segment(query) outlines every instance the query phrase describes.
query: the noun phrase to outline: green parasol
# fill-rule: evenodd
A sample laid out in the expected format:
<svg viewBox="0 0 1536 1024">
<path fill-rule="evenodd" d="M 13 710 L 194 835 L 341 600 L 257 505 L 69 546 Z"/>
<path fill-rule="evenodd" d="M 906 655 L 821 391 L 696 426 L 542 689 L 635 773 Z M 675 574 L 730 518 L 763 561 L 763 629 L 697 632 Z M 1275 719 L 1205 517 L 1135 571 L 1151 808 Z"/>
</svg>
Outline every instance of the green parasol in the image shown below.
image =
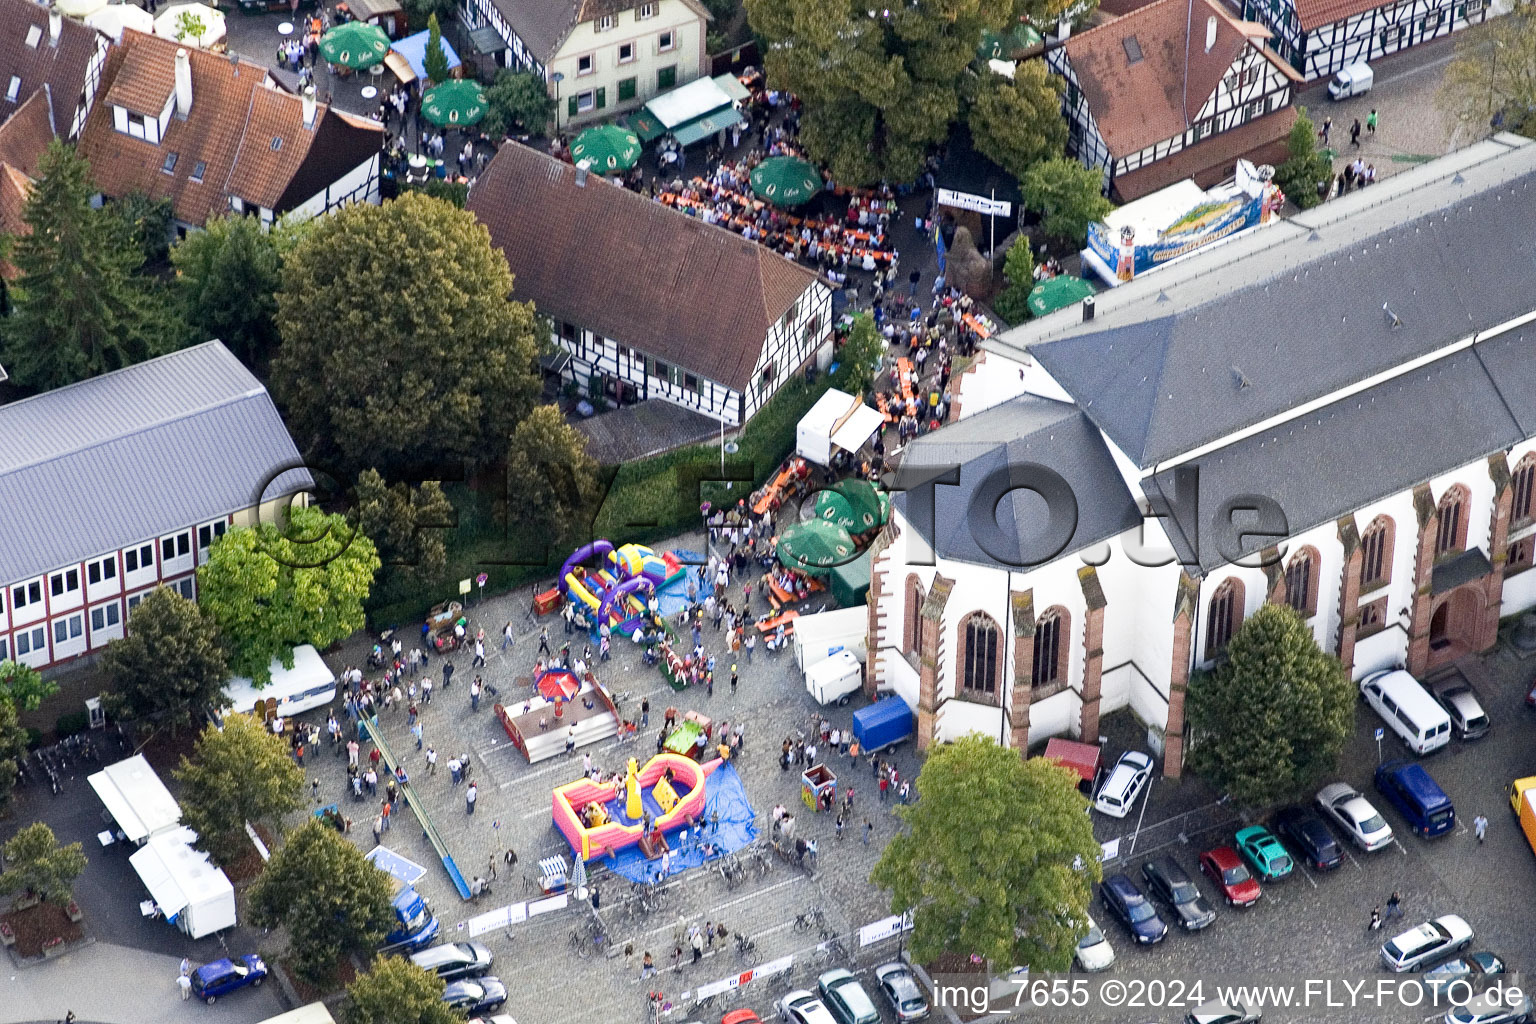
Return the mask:
<svg viewBox="0 0 1536 1024">
<path fill-rule="evenodd" d="M 779 538 L 777 549 L 778 560 L 787 567 L 800 570 L 812 575 L 820 575 L 858 556 L 855 544 L 845 529 L 831 522 L 819 519 L 812 519 L 787 528 Z"/>
<path fill-rule="evenodd" d="M 1014 61 L 1018 59 L 1026 52 L 1044 43 L 1039 32 L 1028 24 L 1020 21 L 1013 24 L 1011 28 L 998 32 L 985 32 L 976 52 L 979 59 L 984 60 Z"/>
<path fill-rule="evenodd" d="M 390 49 L 390 40 L 382 28 L 362 22 L 353 21 L 329 30 L 319 40 L 319 52 L 329 63 L 353 69 L 368 68 L 382 61 Z"/>
<path fill-rule="evenodd" d="M 779 156 L 766 159 L 751 172 L 751 183 L 753 191 L 758 197 L 780 206 L 789 207 L 801 205 L 815 196 L 823 186 L 823 179 L 818 169 L 807 161 L 791 156 Z"/>
<path fill-rule="evenodd" d="M 855 535 L 885 525 L 885 509 L 880 500 L 880 492 L 868 481 L 854 477 L 836 482 L 831 489 L 843 496 L 854 518 L 854 523 L 847 528 Z"/>
<path fill-rule="evenodd" d="M 434 87 L 424 95 L 422 102 L 422 115 L 433 124 L 442 127 L 462 127 L 471 126 L 479 122 L 487 112 L 488 104 L 484 91 L 478 83 L 467 79 L 453 79 Z"/>
<path fill-rule="evenodd" d="M 817 492 L 814 504 L 814 517 L 820 520 L 832 523 L 852 532 L 859 520 L 846 497 L 835 489 L 825 489 Z"/>
<path fill-rule="evenodd" d="M 1081 278 L 1065 274 L 1061 274 L 1038 283 L 1027 296 L 1027 307 L 1032 315 L 1039 317 L 1082 301 L 1094 294 L 1093 287 Z"/>
<path fill-rule="evenodd" d="M 614 125 L 602 125 L 587 129 L 579 134 L 571 146 L 571 157 L 577 163 L 586 162 L 588 168 L 603 173 L 627 170 L 637 162 L 641 153 L 641 142 L 634 131 Z"/>
</svg>

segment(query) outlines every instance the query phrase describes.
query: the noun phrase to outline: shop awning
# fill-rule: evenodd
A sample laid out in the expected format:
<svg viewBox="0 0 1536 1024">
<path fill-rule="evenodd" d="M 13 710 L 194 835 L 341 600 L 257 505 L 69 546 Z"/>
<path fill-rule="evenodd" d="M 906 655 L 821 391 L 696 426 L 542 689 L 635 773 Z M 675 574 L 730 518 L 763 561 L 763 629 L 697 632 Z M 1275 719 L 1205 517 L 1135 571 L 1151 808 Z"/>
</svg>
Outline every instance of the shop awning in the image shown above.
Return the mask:
<svg viewBox="0 0 1536 1024">
<path fill-rule="evenodd" d="M 834 431 L 831 438 L 833 444 L 850 452 L 857 452 L 884 423 L 884 417 L 879 411 L 861 403 L 852 413 L 845 422 Z"/>
<path fill-rule="evenodd" d="M 473 30 L 469 34 L 469 41 L 475 53 L 482 55 L 495 55 L 508 47 L 505 40 L 497 30 L 489 26 L 484 26 Z"/>
<path fill-rule="evenodd" d="M 701 78 L 652 99 L 646 106 L 646 110 L 653 115 L 669 130 L 673 130 L 691 121 L 731 105 L 733 99 L 713 79 Z"/>
<path fill-rule="evenodd" d="M 671 133 L 684 148 L 711 136 L 723 129 L 728 129 L 744 121 L 740 111 L 733 107 L 727 107 L 691 121 L 672 129 Z"/>
<path fill-rule="evenodd" d="M 732 74 L 722 74 L 712 79 L 733 102 L 742 102 L 748 100 L 752 94 L 741 82 L 738 77 Z"/>
<path fill-rule="evenodd" d="M 406 57 L 392 50 L 384 57 L 384 64 L 396 77 L 403 84 L 408 84 L 417 80 L 417 76 Z"/>
</svg>

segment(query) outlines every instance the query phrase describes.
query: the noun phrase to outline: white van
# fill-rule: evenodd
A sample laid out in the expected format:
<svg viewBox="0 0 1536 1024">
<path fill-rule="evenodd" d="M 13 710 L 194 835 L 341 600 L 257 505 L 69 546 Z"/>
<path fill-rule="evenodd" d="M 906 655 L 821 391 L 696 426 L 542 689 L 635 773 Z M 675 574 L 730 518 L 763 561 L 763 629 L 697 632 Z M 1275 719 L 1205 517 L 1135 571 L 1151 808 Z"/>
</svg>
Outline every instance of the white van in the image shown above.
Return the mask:
<svg viewBox="0 0 1536 1024">
<path fill-rule="evenodd" d="M 1420 756 L 1448 745 L 1451 735 L 1450 718 L 1442 706 L 1430 696 L 1413 676 L 1403 669 L 1375 671 L 1365 676 L 1359 683 L 1362 697 L 1383 719 L 1387 727 L 1399 737 L 1410 750 Z"/>
<path fill-rule="evenodd" d="M 1342 69 L 1329 81 L 1328 94 L 1332 100 L 1338 101 L 1370 92 L 1374 82 L 1374 72 L 1366 62 L 1358 62 Z"/>
</svg>

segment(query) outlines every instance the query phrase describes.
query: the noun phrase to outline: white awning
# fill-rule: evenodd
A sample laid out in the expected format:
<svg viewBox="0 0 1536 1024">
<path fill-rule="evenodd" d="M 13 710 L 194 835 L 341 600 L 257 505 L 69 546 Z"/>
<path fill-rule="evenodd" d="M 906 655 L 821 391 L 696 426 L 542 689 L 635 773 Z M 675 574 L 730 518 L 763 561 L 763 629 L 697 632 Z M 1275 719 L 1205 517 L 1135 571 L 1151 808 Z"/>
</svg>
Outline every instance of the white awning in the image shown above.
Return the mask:
<svg viewBox="0 0 1536 1024">
<path fill-rule="evenodd" d="M 831 436 L 832 443 L 838 447 L 855 453 L 882 425 L 884 421 L 882 413 L 860 402 L 848 418 L 834 430 Z"/>
<path fill-rule="evenodd" d="M 650 100 L 646 107 L 667 130 L 671 129 L 732 104 L 732 99 L 713 79 L 701 78 Z"/>
<path fill-rule="evenodd" d="M 87 780 L 129 842 L 138 843 L 151 836 L 175 826 L 181 816 L 179 805 L 141 754 L 110 765 Z"/>
<path fill-rule="evenodd" d="M 223 871 L 212 865 L 208 855 L 195 849 L 196 833 L 187 827 L 182 827 L 154 837 L 142 848 L 130 857 L 130 862 L 159 908 L 169 920 L 186 913 L 187 917 L 180 925 L 194 939 L 236 924 L 233 886 Z"/>
</svg>

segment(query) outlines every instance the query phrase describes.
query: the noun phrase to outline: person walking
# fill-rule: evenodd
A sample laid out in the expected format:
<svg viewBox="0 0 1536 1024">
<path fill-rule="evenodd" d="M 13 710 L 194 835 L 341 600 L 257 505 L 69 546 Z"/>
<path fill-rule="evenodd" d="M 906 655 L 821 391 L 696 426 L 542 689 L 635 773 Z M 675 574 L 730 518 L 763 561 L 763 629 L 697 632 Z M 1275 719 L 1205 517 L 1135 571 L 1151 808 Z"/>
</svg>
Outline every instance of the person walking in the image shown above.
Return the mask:
<svg viewBox="0 0 1536 1024">
<path fill-rule="evenodd" d="M 1357 117 L 1354 121 L 1350 129 L 1350 143 L 1352 146 L 1359 147 L 1359 138 L 1361 131 L 1361 122 Z"/>
<path fill-rule="evenodd" d="M 1325 117 L 1322 124 L 1320 131 L 1321 140 L 1324 147 L 1329 145 L 1332 123 L 1331 117 Z"/>
<path fill-rule="evenodd" d="M 505 625 L 503 631 L 503 638 L 500 646 L 500 650 L 504 651 L 509 647 L 515 647 L 515 640 L 513 627 L 513 623 L 509 620 Z"/>
<path fill-rule="evenodd" d="M 1473 824 L 1476 838 L 1480 846 L 1484 843 L 1488 820 L 1484 815 L 1478 814 L 1474 819 Z"/>
<path fill-rule="evenodd" d="M 539 645 L 539 654 L 545 656 L 552 656 L 552 652 L 549 644 L 549 634 L 548 627 L 544 626 L 541 630 Z"/>
<path fill-rule="evenodd" d="M 749 664 L 752 663 L 754 650 L 756 643 L 756 634 L 747 636 L 745 641 L 746 659 Z"/>
<path fill-rule="evenodd" d="M 438 756 L 434 748 L 428 747 L 426 753 L 426 757 L 429 775 L 435 775 L 438 760 Z"/>
<path fill-rule="evenodd" d="M 704 941 L 701 931 L 695 930 L 690 940 L 690 944 L 692 951 L 692 963 L 697 964 L 701 961 L 704 948 Z"/>
<path fill-rule="evenodd" d="M 653 956 L 651 952 L 645 951 L 642 956 L 642 963 L 640 976 L 642 980 L 646 979 L 656 974 L 656 970 Z"/>
<path fill-rule="evenodd" d="M 192 986 L 191 978 L 185 974 L 180 974 L 177 979 L 177 983 L 180 991 L 181 999 L 185 1001 L 190 999 Z"/>
<path fill-rule="evenodd" d="M 424 677 L 420 683 L 423 705 L 427 705 L 431 703 L 433 686 L 433 683 L 430 677 Z"/>
<path fill-rule="evenodd" d="M 485 647 L 483 639 L 477 638 L 474 644 L 475 655 L 472 661 L 472 668 L 477 668 L 485 666 Z"/>
<path fill-rule="evenodd" d="M 1366 129 L 1368 133 L 1373 134 L 1375 133 L 1379 122 L 1378 111 L 1373 107 L 1369 113 L 1366 120 Z"/>
<path fill-rule="evenodd" d="M 871 822 L 866 818 L 865 826 L 864 841 L 864 845 L 868 846 L 872 837 L 873 827 Z"/>
<path fill-rule="evenodd" d="M 737 667 L 734 663 L 731 667 L 730 686 L 732 696 L 736 695 L 738 683 L 738 674 Z"/>
<path fill-rule="evenodd" d="M 1368 932 L 1376 931 L 1380 930 L 1382 923 L 1382 916 L 1380 907 L 1378 906 L 1372 910 L 1369 923 L 1367 928 Z"/>
<path fill-rule="evenodd" d="M 466 791 L 466 813 L 473 816 L 478 795 L 478 783 L 471 781 Z"/>
<path fill-rule="evenodd" d="M 477 712 L 481 689 L 481 678 L 477 675 L 472 681 L 470 685 L 469 690 L 472 712 Z"/>
<path fill-rule="evenodd" d="M 1402 916 L 1401 903 L 1401 894 L 1395 889 L 1391 894 L 1387 902 L 1386 913 L 1386 918 L 1389 919 Z"/>
<path fill-rule="evenodd" d="M 452 675 L 455 670 L 455 666 L 450 662 L 445 662 L 442 669 L 443 688 L 446 690 L 450 684 Z"/>
<path fill-rule="evenodd" d="M 423 748 L 423 725 L 420 721 L 416 721 L 411 727 L 410 731 L 415 740 L 416 750 L 421 751 Z"/>
</svg>

